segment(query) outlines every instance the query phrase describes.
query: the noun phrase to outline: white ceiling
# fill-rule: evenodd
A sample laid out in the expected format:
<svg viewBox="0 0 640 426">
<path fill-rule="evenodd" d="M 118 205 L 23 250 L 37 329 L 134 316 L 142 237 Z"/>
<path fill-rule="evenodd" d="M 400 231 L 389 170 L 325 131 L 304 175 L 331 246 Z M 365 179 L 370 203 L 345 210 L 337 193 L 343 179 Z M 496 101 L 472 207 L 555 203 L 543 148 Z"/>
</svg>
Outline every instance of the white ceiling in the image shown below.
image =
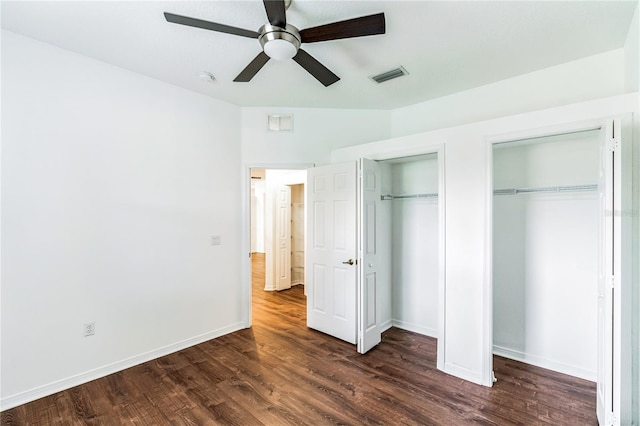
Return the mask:
<svg viewBox="0 0 640 426">
<path fill-rule="evenodd" d="M 257 40 L 167 23 L 162 15 L 165 11 L 257 31 L 267 20 L 261 0 L 241 1 L 2 1 L 2 28 L 194 91 L 242 106 L 356 108 L 390 109 L 413 104 L 617 48 L 623 47 L 637 1 L 513 1 L 501 2 L 479 1 L 376 1 L 294 0 L 287 12 L 287 22 L 300 29 L 380 12 L 386 15 L 386 34 L 361 38 L 306 44 L 302 47 L 340 77 L 340 81 L 326 88 L 293 61 L 281 62 L 271 61 L 248 83 L 233 83 L 233 79 L 262 50 Z M 380 84 L 373 83 L 368 77 L 391 69 L 403 65 L 410 75 Z M 210 84 L 197 78 L 201 70 L 210 72 L 217 78 Z"/>
</svg>

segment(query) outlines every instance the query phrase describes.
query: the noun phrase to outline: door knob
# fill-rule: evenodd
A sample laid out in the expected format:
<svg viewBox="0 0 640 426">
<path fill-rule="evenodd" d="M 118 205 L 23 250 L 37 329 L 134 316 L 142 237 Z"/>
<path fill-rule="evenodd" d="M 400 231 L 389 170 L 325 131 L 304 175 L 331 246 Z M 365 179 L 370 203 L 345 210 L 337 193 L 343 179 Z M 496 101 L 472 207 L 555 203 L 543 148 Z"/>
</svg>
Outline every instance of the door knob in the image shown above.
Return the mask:
<svg viewBox="0 0 640 426">
<path fill-rule="evenodd" d="M 349 261 L 343 261 L 342 264 L 354 265 L 352 264 L 354 264 L 354 260 L 352 259 L 347 260 Z"/>
</svg>

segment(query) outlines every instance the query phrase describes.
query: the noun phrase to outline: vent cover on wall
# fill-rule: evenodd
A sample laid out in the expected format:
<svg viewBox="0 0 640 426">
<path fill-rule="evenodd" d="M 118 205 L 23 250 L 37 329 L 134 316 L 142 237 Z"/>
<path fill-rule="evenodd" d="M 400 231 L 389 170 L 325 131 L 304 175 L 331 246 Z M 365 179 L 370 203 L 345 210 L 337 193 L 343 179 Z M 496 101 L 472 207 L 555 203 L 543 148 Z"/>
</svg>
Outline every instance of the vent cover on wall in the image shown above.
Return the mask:
<svg viewBox="0 0 640 426">
<path fill-rule="evenodd" d="M 392 70 L 370 77 L 370 78 L 378 84 L 383 82 L 403 76 L 408 74 L 405 68 L 401 66 Z"/>
<path fill-rule="evenodd" d="M 293 120 L 292 115 L 268 115 L 268 120 L 267 127 L 269 131 L 293 131 Z"/>
</svg>

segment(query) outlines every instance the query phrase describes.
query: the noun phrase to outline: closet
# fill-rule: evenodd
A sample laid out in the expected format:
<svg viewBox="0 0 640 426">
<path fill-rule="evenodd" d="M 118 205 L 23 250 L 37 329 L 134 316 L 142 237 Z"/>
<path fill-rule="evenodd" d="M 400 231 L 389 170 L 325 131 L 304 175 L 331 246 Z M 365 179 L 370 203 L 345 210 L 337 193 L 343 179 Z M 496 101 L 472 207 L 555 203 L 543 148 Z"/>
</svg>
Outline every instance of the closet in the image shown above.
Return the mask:
<svg viewBox="0 0 640 426">
<path fill-rule="evenodd" d="M 387 321 L 391 325 L 433 337 L 437 337 L 438 323 L 439 249 L 438 172 L 438 159 L 436 154 L 425 155 L 381 161 L 382 218 L 392 223 L 387 228 L 389 242 L 390 280 L 390 287 L 387 294 L 391 301 Z"/>
<path fill-rule="evenodd" d="M 586 379 L 595 381 L 597 366 L 597 295 L 598 275 L 599 201 L 598 187 L 599 159 L 598 130 L 523 140 L 493 145 L 493 341 L 495 354 Z"/>
</svg>

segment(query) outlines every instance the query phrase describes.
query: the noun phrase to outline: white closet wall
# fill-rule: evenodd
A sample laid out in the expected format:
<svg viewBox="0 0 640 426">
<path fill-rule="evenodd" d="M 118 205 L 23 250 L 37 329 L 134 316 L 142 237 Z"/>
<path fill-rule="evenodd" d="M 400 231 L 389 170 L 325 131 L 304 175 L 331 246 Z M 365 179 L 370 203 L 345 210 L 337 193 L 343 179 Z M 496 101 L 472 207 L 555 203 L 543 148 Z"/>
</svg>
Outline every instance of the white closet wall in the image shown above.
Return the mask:
<svg viewBox="0 0 640 426">
<path fill-rule="evenodd" d="M 391 204 L 391 215 L 392 287 L 391 291 L 392 305 L 392 325 L 431 336 L 437 336 L 438 307 L 438 198 L 408 198 L 382 202 Z M 408 159 L 398 160 L 391 160 L 388 168 L 384 169 L 389 174 L 391 194 L 396 195 L 427 194 L 438 194 L 438 164 L 436 155 L 430 155 L 417 160 Z"/>
<path fill-rule="evenodd" d="M 251 201 L 250 205 L 251 225 L 251 252 L 256 253 L 265 253 L 265 244 L 264 240 L 265 226 L 264 222 L 265 218 L 265 181 L 260 179 L 251 179 Z"/>
<path fill-rule="evenodd" d="M 596 378 L 597 313 L 596 308 L 597 299 L 599 200 L 597 191 L 584 192 L 542 193 L 494 196 L 493 213 L 493 247 L 494 353 L 591 380 Z M 596 184 L 598 180 L 598 147 L 597 132 L 593 131 L 497 145 L 494 151 L 494 189 L 545 187 Z"/>
</svg>

